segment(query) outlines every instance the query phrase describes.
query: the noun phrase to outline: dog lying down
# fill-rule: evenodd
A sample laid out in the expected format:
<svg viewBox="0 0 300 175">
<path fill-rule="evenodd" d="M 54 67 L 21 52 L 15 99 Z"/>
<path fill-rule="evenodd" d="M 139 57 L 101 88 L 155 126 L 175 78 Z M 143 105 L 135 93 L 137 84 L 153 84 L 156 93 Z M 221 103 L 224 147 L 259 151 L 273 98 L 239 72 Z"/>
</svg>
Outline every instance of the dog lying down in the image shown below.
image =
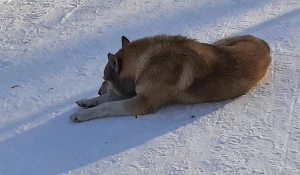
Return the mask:
<svg viewBox="0 0 300 175">
<path fill-rule="evenodd" d="M 154 113 L 165 104 L 170 103 L 193 104 L 207 102 L 216 102 L 238 97 L 245 94 L 251 89 L 264 77 L 271 62 L 270 51 L 269 45 L 263 40 L 250 35 L 235 36 L 222 39 L 212 44 L 202 43 L 190 38 L 182 36 L 157 35 L 155 36 L 142 38 L 131 42 L 123 35 L 121 39 L 122 47 L 116 54 L 108 53 L 108 61 L 104 71 L 104 81 L 98 93 L 100 96 L 93 98 L 80 100 L 76 102 L 80 107 L 88 108 L 70 116 L 70 120 L 77 122 L 81 122 L 93 119 L 114 116 L 132 116 L 150 114 Z"/>
</svg>

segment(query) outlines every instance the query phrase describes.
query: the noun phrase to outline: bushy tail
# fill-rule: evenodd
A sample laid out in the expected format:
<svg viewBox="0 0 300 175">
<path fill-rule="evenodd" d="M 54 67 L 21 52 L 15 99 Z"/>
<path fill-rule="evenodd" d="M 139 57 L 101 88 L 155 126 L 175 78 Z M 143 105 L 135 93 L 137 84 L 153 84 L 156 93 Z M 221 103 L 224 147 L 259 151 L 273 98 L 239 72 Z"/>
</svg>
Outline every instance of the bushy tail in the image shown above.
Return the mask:
<svg viewBox="0 0 300 175">
<path fill-rule="evenodd" d="M 270 52 L 270 50 L 269 45 L 263 40 L 251 35 L 243 35 L 241 36 L 233 36 L 224 38 L 213 43 L 211 44 L 218 46 L 231 46 L 239 42 L 253 42 L 257 43 L 257 42 L 261 43 L 262 42 L 266 47 Z"/>
</svg>

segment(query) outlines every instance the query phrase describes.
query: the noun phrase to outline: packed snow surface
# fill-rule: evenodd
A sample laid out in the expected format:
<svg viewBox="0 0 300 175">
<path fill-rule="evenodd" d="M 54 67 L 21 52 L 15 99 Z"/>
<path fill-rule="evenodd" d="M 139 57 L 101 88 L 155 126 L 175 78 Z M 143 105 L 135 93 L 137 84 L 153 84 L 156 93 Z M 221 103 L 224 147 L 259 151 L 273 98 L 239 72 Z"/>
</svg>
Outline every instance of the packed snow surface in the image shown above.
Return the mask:
<svg viewBox="0 0 300 175">
<path fill-rule="evenodd" d="M 219 174 L 300 175 L 300 169 L 300 56 L 300 0 L 187 0 L 183 1 L 175 0 L 55 0 L 0 0 L 0 160 L 0 175 L 32 175 L 81 174 L 85 175 L 102 174 L 112 175 L 181 174 L 193 175 L 200 174 Z M 74 123 L 69 120 L 70 115 L 80 109 L 74 102 L 80 99 L 96 96 L 102 81 L 104 67 L 107 61 L 107 52 L 117 52 L 121 45 L 121 36 L 125 35 L 131 40 L 162 33 L 187 35 L 202 42 L 210 43 L 227 36 L 249 34 L 259 37 L 267 41 L 271 48 L 272 62 L 267 74 L 255 88 L 245 95 L 233 100 L 223 102 L 192 105 L 169 105 L 162 108 L 156 114 L 137 117 L 132 116 L 98 119 L 81 123 Z"/>
</svg>

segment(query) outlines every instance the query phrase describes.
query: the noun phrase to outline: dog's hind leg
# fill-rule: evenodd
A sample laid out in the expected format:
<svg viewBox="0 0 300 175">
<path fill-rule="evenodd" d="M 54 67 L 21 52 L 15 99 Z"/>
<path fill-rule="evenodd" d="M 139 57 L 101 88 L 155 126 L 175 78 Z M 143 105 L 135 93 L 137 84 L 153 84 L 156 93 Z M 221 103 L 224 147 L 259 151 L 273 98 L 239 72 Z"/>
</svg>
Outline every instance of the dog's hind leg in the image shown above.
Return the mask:
<svg viewBox="0 0 300 175">
<path fill-rule="evenodd" d="M 76 101 L 77 105 L 81 107 L 88 108 L 96 107 L 97 106 L 103 103 L 108 102 L 120 100 L 122 100 L 126 99 L 126 97 L 120 96 L 117 94 L 111 91 L 107 93 L 100 96 L 95 97 L 90 99 L 84 99 Z"/>
</svg>

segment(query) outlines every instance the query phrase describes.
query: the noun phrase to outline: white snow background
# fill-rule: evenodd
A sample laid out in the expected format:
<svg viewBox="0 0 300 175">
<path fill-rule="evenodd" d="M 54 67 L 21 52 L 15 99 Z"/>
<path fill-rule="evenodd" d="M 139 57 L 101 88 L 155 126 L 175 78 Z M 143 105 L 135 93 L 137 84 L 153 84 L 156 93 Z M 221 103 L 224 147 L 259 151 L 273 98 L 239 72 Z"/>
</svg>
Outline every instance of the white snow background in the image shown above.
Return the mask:
<svg viewBox="0 0 300 175">
<path fill-rule="evenodd" d="M 184 174 L 188 175 L 201 174 L 246 175 L 250 174 L 269 175 L 300 175 L 300 169 L 300 85 L 300 0 L 177 0 L 61 0 L 0 0 L 0 175 L 37 175 L 80 174 L 89 175 L 100 174 L 111 175 Z M 209 43 L 221 38 L 232 35 L 251 34 L 266 40 L 270 44 L 272 55 L 272 63 L 267 74 L 259 84 L 247 94 L 239 98 L 223 102 L 194 105 L 169 105 L 160 109 L 158 113 L 137 118 L 133 116 L 106 118 L 80 123 L 72 123 L 68 116 L 80 109 L 74 102 L 80 99 L 96 96 L 101 83 L 108 52 L 115 52 L 121 47 L 121 36 L 125 35 L 131 40 L 160 33 L 185 35 Z"/>
</svg>

